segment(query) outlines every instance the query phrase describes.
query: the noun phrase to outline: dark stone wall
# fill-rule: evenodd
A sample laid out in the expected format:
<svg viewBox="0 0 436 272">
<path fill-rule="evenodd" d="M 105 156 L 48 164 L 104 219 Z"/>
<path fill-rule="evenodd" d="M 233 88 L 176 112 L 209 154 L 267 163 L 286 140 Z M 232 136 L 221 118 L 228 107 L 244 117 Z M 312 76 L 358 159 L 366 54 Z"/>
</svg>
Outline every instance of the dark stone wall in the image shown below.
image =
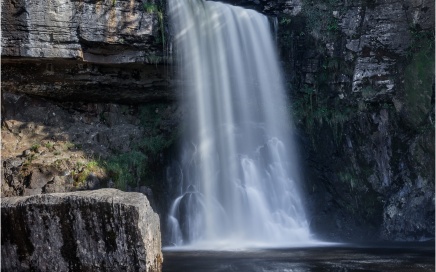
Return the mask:
<svg viewBox="0 0 436 272">
<path fill-rule="evenodd" d="M 380 1 L 332 1 L 321 3 L 302 1 L 302 12 L 294 16 L 279 14 L 278 42 L 291 102 L 290 109 L 299 132 L 301 154 L 305 165 L 305 178 L 302 184 L 305 188 L 312 230 L 321 237 L 334 240 L 411 240 L 434 239 L 434 178 L 435 174 L 434 145 L 434 2 L 428 0 L 416 5 L 414 2 Z"/>
<path fill-rule="evenodd" d="M 58 58 L 54 59 L 34 58 L 6 58 L 2 58 L 2 91 L 13 93 L 24 93 L 53 99 L 58 101 L 107 102 L 111 103 L 136 104 L 159 101 L 164 102 L 171 102 L 177 99 L 175 91 L 173 71 L 167 66 L 160 64 L 153 65 L 140 63 L 115 63 L 109 64 L 88 62 Z"/>
</svg>

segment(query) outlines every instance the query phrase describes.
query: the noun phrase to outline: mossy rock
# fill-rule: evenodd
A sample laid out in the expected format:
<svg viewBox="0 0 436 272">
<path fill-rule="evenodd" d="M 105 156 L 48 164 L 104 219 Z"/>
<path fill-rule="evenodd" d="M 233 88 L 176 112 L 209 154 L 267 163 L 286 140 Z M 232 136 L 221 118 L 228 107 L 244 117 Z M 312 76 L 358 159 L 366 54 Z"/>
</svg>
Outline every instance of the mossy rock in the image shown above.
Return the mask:
<svg viewBox="0 0 436 272">
<path fill-rule="evenodd" d="M 412 55 L 411 62 L 405 69 L 404 86 L 404 106 L 405 116 L 408 123 L 412 128 L 418 128 L 433 111 L 432 98 L 434 90 L 435 60 L 434 51 L 430 48 L 423 48 Z"/>
</svg>

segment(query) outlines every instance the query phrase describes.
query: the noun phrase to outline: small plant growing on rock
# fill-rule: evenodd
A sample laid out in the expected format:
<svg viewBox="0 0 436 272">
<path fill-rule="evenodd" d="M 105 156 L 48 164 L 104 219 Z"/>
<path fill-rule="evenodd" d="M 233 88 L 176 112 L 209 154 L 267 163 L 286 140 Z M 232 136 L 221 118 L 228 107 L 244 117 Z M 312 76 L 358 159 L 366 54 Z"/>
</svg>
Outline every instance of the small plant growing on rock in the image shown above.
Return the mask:
<svg viewBox="0 0 436 272">
<path fill-rule="evenodd" d="M 134 151 L 127 153 L 118 155 L 111 158 L 107 161 L 103 163 L 105 168 L 109 173 L 109 176 L 113 179 L 115 183 L 115 187 L 122 190 L 126 190 L 128 185 L 133 186 L 137 185 L 138 178 L 142 177 L 147 170 L 147 157 L 142 153 L 138 151 Z"/>
<path fill-rule="evenodd" d="M 30 149 L 31 151 L 36 153 L 37 152 L 40 150 L 38 149 L 42 146 L 39 144 L 33 144 Z"/>
<path fill-rule="evenodd" d="M 77 162 L 76 165 L 75 170 L 73 170 L 73 177 L 75 181 L 74 186 L 78 187 L 83 186 L 86 180 L 91 173 L 95 173 L 101 171 L 102 169 L 99 164 L 97 160 L 92 160 L 86 163 L 82 162 Z"/>
<path fill-rule="evenodd" d="M 339 179 L 346 184 L 350 185 L 349 186 L 350 192 L 354 190 L 357 184 L 356 177 L 352 174 L 346 171 L 339 173 Z"/>
<path fill-rule="evenodd" d="M 79 145 L 77 145 L 71 142 L 66 142 L 65 144 L 65 148 L 69 150 L 71 150 L 78 149 L 79 147 Z"/>
<path fill-rule="evenodd" d="M 143 2 L 143 7 L 146 12 L 149 13 L 154 13 L 158 11 L 158 9 L 157 5 L 153 3 L 145 2 L 144 4 Z"/>
<path fill-rule="evenodd" d="M 161 40 L 158 42 L 161 42 L 164 47 L 165 43 L 165 39 L 164 22 L 164 15 L 163 8 L 154 3 L 146 2 L 144 2 L 143 5 L 144 11 L 150 14 L 155 14 L 157 17 L 159 25 L 159 30 L 161 33 Z"/>
<path fill-rule="evenodd" d="M 51 142 L 47 142 L 45 145 L 46 148 L 50 151 L 52 151 L 54 147 L 54 143 Z"/>
</svg>

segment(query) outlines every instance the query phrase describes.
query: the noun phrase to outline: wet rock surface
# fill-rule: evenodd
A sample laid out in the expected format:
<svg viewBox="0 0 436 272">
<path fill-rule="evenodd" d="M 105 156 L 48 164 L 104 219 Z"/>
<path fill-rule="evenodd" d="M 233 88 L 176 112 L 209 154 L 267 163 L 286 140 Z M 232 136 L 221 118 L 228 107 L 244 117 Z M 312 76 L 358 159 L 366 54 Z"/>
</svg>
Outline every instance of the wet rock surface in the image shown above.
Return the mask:
<svg viewBox="0 0 436 272">
<path fill-rule="evenodd" d="M 416 240 L 434 238 L 434 96 L 434 1 L 393 1 L 340 1 L 325 3 L 302 1 L 302 11 L 294 16 L 283 14 L 278 16 L 278 44 L 291 99 L 291 108 L 298 131 L 299 144 L 305 168 L 305 178 L 302 185 L 305 189 L 312 230 L 321 237 L 336 240 Z"/>
<path fill-rule="evenodd" d="M 2 226 L 1 232 L 2 240 L 2 270 L 7 271 L 151 271 L 156 272 L 161 271 L 162 259 L 159 217 L 152 209 L 146 197 L 139 193 L 127 193 L 113 189 L 103 189 L 94 191 L 40 195 L 28 197 L 20 197 L 2 198 L 1 208 Z"/>
<path fill-rule="evenodd" d="M 296 15 L 301 12 L 303 1 L 299 0 L 272 0 L 274 1 L 268 0 L 224 0 L 219 2 L 225 3 L 242 7 L 256 10 L 264 14 L 273 16 L 279 14 Z"/>
</svg>

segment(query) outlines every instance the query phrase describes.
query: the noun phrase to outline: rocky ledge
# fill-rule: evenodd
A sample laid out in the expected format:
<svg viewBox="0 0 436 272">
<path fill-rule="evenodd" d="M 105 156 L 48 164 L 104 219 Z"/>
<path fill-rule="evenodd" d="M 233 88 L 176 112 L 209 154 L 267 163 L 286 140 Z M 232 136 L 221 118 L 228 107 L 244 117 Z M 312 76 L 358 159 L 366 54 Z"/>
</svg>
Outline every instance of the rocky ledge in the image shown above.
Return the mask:
<svg viewBox="0 0 436 272">
<path fill-rule="evenodd" d="M 1 52 L 2 56 L 15 57 L 48 58 L 80 59 L 88 62 L 109 63 L 154 62 L 161 57 L 162 41 L 157 40 L 163 36 L 158 34 L 162 29 L 162 15 L 161 6 L 156 3 L 144 4 L 140 1 L 121 0 L 89 1 L 29 1 L 23 0 L 11 1 L 2 1 L 2 29 L 3 33 L 1 42 L 2 46 Z"/>
<path fill-rule="evenodd" d="M 3 198 L 1 205 L 1 218 L 2 222 L 1 237 L 2 271 L 161 271 L 161 266 L 163 259 L 161 251 L 161 239 L 159 217 L 152 209 L 146 197 L 139 193 L 127 193 L 114 189 L 102 189 L 94 191 L 38 195 L 29 197 L 17 197 Z"/>
<path fill-rule="evenodd" d="M 174 100 L 174 96 L 170 72 L 161 64 L 169 62 L 170 56 L 163 14 L 165 6 L 162 1 L 132 1 L 128 0 L 82 1 L 48 1 L 38 2 L 25 0 L 11 1 L 13 0 L 2 1 L 1 21 L 2 91 L 35 95 L 51 98 L 62 101 L 87 101 L 96 102 L 139 103 L 160 100 Z"/>
</svg>

